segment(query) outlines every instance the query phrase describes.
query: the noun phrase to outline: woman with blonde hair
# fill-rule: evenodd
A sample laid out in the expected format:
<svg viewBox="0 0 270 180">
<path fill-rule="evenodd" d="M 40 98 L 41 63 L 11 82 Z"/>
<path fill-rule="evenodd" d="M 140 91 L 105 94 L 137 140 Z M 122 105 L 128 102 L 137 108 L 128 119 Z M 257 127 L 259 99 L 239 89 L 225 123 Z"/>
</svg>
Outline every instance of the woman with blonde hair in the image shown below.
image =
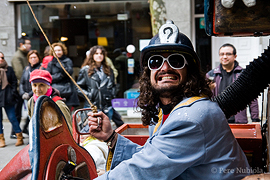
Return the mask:
<svg viewBox="0 0 270 180">
<path fill-rule="evenodd" d="M 66 99 L 66 104 L 71 110 L 71 108 L 79 105 L 79 100 L 77 92 L 73 83 L 66 73 L 64 71 L 59 63 L 56 58 L 55 56 L 52 61 L 49 62 L 47 68 L 46 68 L 50 73 L 52 77 L 52 87 L 60 91 L 61 97 L 62 97 Z M 50 55 L 57 56 L 63 66 L 70 76 L 73 74 L 73 63 L 71 59 L 67 57 L 67 47 L 62 43 L 53 43 L 52 46 L 54 50 L 55 54 L 51 51 Z"/>
</svg>

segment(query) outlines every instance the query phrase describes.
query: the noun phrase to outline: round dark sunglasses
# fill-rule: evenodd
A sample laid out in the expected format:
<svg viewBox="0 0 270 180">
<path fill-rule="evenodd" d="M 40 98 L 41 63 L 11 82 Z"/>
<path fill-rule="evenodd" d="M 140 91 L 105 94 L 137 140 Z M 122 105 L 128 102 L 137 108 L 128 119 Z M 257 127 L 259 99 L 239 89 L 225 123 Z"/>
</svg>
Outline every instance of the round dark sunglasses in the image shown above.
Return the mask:
<svg viewBox="0 0 270 180">
<path fill-rule="evenodd" d="M 185 58 L 182 54 L 172 54 L 165 58 L 160 55 L 155 55 L 151 56 L 148 60 L 148 66 L 150 70 L 159 70 L 163 65 L 165 60 L 167 61 L 171 68 L 176 69 L 180 69 L 184 68 L 185 65 L 189 65 L 188 64 Z"/>
</svg>

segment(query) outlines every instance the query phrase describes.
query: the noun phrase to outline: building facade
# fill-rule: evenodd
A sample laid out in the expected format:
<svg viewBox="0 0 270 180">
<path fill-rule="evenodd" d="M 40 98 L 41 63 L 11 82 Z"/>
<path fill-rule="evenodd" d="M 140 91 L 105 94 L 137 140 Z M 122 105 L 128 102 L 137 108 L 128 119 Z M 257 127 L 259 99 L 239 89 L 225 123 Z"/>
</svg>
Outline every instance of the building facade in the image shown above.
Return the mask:
<svg viewBox="0 0 270 180">
<path fill-rule="evenodd" d="M 123 51 L 126 51 L 126 47 L 131 44 L 135 46 L 135 52 L 128 57 L 134 59 L 133 68 L 133 72 L 125 71 L 128 81 L 122 81 L 122 86 L 125 86 L 124 90 L 131 88 L 136 81 L 139 72 L 138 65 L 141 46 L 140 42 L 144 40 L 149 40 L 152 36 L 151 25 L 148 0 L 118 0 L 114 1 L 108 0 L 59 0 L 55 1 L 49 0 L 29 0 L 35 14 L 39 22 L 51 43 L 60 41 L 62 37 L 67 39 L 64 42 L 68 48 L 68 55 L 73 61 L 74 67 L 79 69 L 85 57 L 86 52 L 91 46 L 99 44 L 104 46 L 108 52 L 108 56 L 114 61 L 115 57 L 114 50 L 119 48 Z M 219 62 L 218 53 L 219 47 L 224 43 L 231 43 L 236 46 L 238 53 L 238 60 L 241 66 L 245 67 L 249 62 L 258 57 L 269 44 L 269 37 L 211 37 L 206 35 L 204 28 L 204 0 L 164 0 L 167 14 L 167 19 L 171 19 L 179 27 L 180 31 L 187 35 L 191 39 L 196 50 L 201 60 L 202 68 L 205 72 L 217 66 Z M 42 56 L 45 48 L 48 44 L 37 25 L 25 0 L 5 0 L 0 2 L 0 49 L 4 54 L 9 64 L 12 57 L 17 47 L 16 43 L 22 32 L 26 33 L 31 39 L 32 45 L 32 49 L 37 49 Z M 120 96 L 124 96 L 122 91 Z"/>
<path fill-rule="evenodd" d="M 31 7 L 36 17 L 51 43 L 62 41 L 68 47 L 68 56 L 73 60 L 74 68 L 80 68 L 86 56 L 86 52 L 91 47 L 95 45 L 103 45 L 106 49 L 108 53 L 108 57 L 114 61 L 116 57 L 115 50 L 120 49 L 125 53 L 127 45 L 134 45 L 135 49 L 134 53 L 127 55 L 134 61 L 129 61 L 125 66 L 133 66 L 130 72 L 127 67 L 124 76 L 127 77 L 124 81 L 118 78 L 125 90 L 130 89 L 137 80 L 139 75 L 139 59 L 141 46 L 140 42 L 151 39 L 152 33 L 148 0 L 134 0 L 126 1 L 120 0 L 116 1 L 104 0 L 65 0 L 51 1 L 45 0 L 41 1 L 37 0 L 30 0 Z M 25 0 L 8 0 L 4 2 L 0 2 L 0 15 L 2 16 L 0 28 L 0 50 L 3 51 L 9 64 L 13 55 L 17 48 L 17 40 L 23 33 L 30 37 L 33 49 L 37 50 L 42 56 L 45 48 L 48 44 L 30 10 Z M 167 12 L 167 19 L 172 19 L 179 28 L 181 32 L 192 38 L 192 30 L 191 7 L 192 3 L 184 0 L 166 0 L 165 4 Z M 175 8 L 175 4 L 178 4 L 177 8 Z M 124 95 L 122 91 L 120 97 Z"/>
</svg>

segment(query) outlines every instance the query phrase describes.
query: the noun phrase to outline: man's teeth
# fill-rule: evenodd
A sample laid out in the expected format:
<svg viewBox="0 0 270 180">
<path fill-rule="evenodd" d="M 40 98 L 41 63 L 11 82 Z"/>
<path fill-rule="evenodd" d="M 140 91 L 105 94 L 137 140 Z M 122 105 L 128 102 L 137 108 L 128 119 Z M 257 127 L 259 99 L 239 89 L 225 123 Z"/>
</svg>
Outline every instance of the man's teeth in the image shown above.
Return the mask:
<svg viewBox="0 0 270 180">
<path fill-rule="evenodd" d="M 165 76 L 167 77 L 162 77 L 162 80 L 169 79 L 176 80 L 176 77 L 172 76 Z"/>
</svg>

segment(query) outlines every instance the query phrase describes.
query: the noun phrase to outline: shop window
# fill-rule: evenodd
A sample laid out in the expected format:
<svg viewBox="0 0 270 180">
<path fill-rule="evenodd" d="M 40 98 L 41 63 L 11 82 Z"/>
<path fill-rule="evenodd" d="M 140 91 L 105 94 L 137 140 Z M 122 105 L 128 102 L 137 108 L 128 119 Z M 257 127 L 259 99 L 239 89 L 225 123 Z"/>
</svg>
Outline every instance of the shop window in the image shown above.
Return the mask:
<svg viewBox="0 0 270 180">
<path fill-rule="evenodd" d="M 116 56 L 114 50 L 119 48 L 124 52 L 126 51 L 126 47 L 130 44 L 134 45 L 136 50 L 132 55 L 132 57 L 135 61 L 134 75 L 129 75 L 126 68 L 125 75 L 126 79 L 121 86 L 124 86 L 123 91 L 130 88 L 139 75 L 139 58 L 140 54 L 139 41 L 142 39 L 149 39 L 152 37 L 150 16 L 149 13 L 149 3 L 145 0 L 140 1 L 108 1 L 108 3 L 94 1 L 85 3 L 81 1 L 72 3 L 68 2 L 62 3 L 58 1 L 57 3 L 30 3 L 35 13 L 38 20 L 51 43 L 59 42 L 62 36 L 67 40 L 63 42 L 68 47 L 68 55 L 72 60 L 75 67 L 80 67 L 86 56 L 86 52 L 89 48 L 102 42 L 108 53 L 108 57 L 112 59 L 113 63 Z M 19 27 L 18 31 L 25 32 L 30 37 L 32 44 L 32 49 L 38 50 L 42 57 L 45 48 L 48 44 L 38 27 L 30 11 L 29 7 L 25 4 L 19 4 L 20 14 Z"/>
</svg>

